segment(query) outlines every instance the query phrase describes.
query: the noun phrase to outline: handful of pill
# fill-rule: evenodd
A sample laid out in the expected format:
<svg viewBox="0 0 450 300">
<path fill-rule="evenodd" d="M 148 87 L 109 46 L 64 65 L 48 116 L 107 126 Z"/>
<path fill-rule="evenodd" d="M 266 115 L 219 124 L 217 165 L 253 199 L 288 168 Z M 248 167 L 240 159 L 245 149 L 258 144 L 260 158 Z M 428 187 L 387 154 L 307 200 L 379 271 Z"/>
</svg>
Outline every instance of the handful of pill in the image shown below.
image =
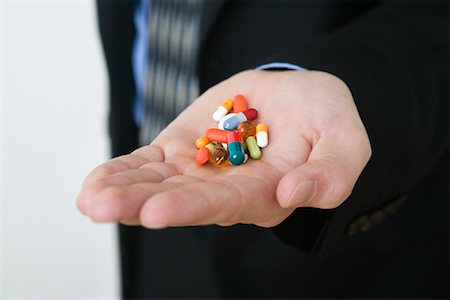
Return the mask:
<svg viewBox="0 0 450 300">
<path fill-rule="evenodd" d="M 196 156 L 196 162 L 203 165 L 209 161 L 214 165 L 220 167 L 228 165 L 240 165 L 246 162 L 249 156 L 253 159 L 259 159 L 262 155 L 261 148 L 268 146 L 268 133 L 267 126 L 262 123 L 258 124 L 252 121 L 257 119 L 258 113 L 255 109 L 249 108 L 245 96 L 241 95 L 236 95 L 233 100 L 227 99 L 219 106 L 213 114 L 214 121 L 218 122 L 218 128 L 209 128 L 204 136 L 197 139 L 195 145 L 199 149 Z"/>
</svg>

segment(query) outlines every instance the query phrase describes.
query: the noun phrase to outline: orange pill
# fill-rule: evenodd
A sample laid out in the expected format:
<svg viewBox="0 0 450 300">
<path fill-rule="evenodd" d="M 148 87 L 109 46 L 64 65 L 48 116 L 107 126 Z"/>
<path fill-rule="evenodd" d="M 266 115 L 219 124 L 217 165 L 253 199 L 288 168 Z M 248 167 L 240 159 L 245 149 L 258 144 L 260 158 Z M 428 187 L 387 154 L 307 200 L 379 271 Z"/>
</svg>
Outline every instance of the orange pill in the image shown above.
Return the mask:
<svg viewBox="0 0 450 300">
<path fill-rule="evenodd" d="M 229 131 L 215 128 L 211 128 L 206 131 L 206 138 L 210 140 L 211 141 L 223 143 L 226 143 L 227 141 L 227 133 L 228 135 Z"/>
<path fill-rule="evenodd" d="M 195 144 L 198 149 L 205 147 L 209 142 L 208 138 L 206 137 L 201 137 L 196 140 Z"/>
<path fill-rule="evenodd" d="M 207 163 L 209 160 L 210 155 L 210 151 L 205 147 L 198 149 L 198 151 L 196 157 L 196 163 L 201 165 Z"/>
<path fill-rule="evenodd" d="M 234 102 L 233 109 L 235 113 L 243 112 L 247 110 L 248 109 L 248 105 L 245 96 L 239 94 L 234 97 Z"/>
</svg>

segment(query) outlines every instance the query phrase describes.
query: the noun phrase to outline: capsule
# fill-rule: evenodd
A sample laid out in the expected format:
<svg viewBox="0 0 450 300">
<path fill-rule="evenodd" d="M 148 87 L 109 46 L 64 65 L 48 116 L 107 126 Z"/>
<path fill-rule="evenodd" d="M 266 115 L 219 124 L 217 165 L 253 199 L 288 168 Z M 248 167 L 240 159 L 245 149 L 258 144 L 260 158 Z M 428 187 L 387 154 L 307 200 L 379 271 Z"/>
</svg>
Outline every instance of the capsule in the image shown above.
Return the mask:
<svg viewBox="0 0 450 300">
<path fill-rule="evenodd" d="M 257 143 L 260 148 L 263 148 L 267 146 L 268 144 L 268 130 L 266 124 L 261 123 L 256 126 L 256 137 Z"/>
<path fill-rule="evenodd" d="M 205 136 L 211 141 L 223 143 L 226 143 L 227 141 L 227 135 L 229 132 L 225 130 L 221 130 L 216 128 L 211 128 L 206 131 L 206 135 Z"/>
<path fill-rule="evenodd" d="M 213 119 L 217 122 L 229 112 L 230 112 L 233 106 L 233 100 L 229 99 L 227 99 L 222 102 L 222 103 L 216 110 L 213 114 Z"/>
<path fill-rule="evenodd" d="M 247 145 L 243 140 L 242 145 L 243 149 L 245 154 L 248 154 L 248 150 Z"/>
<path fill-rule="evenodd" d="M 247 110 L 246 111 L 237 113 L 236 115 L 226 120 L 223 125 L 225 130 L 233 131 L 234 130 L 238 127 L 240 123 L 249 120 L 251 121 L 256 119 L 258 115 L 258 112 L 254 109 L 251 108 Z"/>
<path fill-rule="evenodd" d="M 222 118 L 220 120 L 218 124 L 218 128 L 222 130 L 224 130 L 224 129 L 223 125 L 226 120 L 236 115 L 236 113 L 230 113 L 226 115 Z"/>
<path fill-rule="evenodd" d="M 247 148 L 251 158 L 254 159 L 259 159 L 261 156 L 261 151 L 254 136 L 249 136 L 246 140 L 246 142 Z"/>
<path fill-rule="evenodd" d="M 241 142 L 241 138 L 239 134 L 235 132 L 229 132 L 227 136 L 228 150 L 228 158 L 230 162 L 234 165 L 240 165 L 244 162 L 245 158 L 245 154 L 242 147 Z"/>
<path fill-rule="evenodd" d="M 245 122 L 240 123 L 238 127 L 237 126 L 237 131 L 240 135 L 244 142 L 248 136 L 255 136 L 256 132 L 256 124 L 251 121 L 243 121 Z"/>
<path fill-rule="evenodd" d="M 216 166 L 220 167 L 228 165 L 228 152 L 221 146 L 216 146 L 211 152 L 211 154 L 209 158 L 210 162 Z"/>
<path fill-rule="evenodd" d="M 212 152 L 214 148 L 221 145 L 220 143 L 215 142 L 212 142 L 208 143 L 205 147 L 211 152 Z"/>
<path fill-rule="evenodd" d="M 196 140 L 195 144 L 198 149 L 205 147 L 209 142 L 209 140 L 205 137 L 201 137 Z"/>
<path fill-rule="evenodd" d="M 200 148 L 197 152 L 196 157 L 196 163 L 202 165 L 209 161 L 210 153 L 210 152 L 205 146 L 204 148 Z"/>
<path fill-rule="evenodd" d="M 234 97 L 233 111 L 236 113 L 243 112 L 247 110 L 248 109 L 248 105 L 245 96 L 239 94 Z"/>
</svg>

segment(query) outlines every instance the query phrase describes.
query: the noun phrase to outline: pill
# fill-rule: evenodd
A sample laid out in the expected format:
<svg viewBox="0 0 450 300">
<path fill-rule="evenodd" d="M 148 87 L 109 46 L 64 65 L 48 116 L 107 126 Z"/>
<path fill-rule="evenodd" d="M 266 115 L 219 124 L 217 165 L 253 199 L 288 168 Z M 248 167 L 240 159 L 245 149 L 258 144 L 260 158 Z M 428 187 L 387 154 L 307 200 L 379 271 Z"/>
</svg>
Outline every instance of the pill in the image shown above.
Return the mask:
<svg viewBox="0 0 450 300">
<path fill-rule="evenodd" d="M 256 132 L 256 125 L 254 122 L 250 121 L 245 121 L 241 123 L 240 123 L 238 127 L 237 126 L 237 131 L 240 135 L 244 142 L 248 136 L 255 136 Z"/>
<path fill-rule="evenodd" d="M 211 128 L 206 131 L 206 135 L 205 136 L 211 141 L 219 142 L 222 143 L 226 143 L 227 141 L 227 134 L 230 132 L 228 131 L 215 128 Z"/>
<path fill-rule="evenodd" d="M 246 111 L 237 113 L 236 115 L 226 120 L 223 125 L 224 129 L 227 130 L 232 131 L 236 129 L 242 121 L 243 122 L 249 120 L 251 121 L 257 118 L 258 114 L 258 113 L 255 109 L 251 108 L 247 110 Z"/>
<path fill-rule="evenodd" d="M 198 149 L 205 147 L 209 142 L 209 140 L 205 137 L 201 137 L 196 140 L 195 144 Z"/>
<path fill-rule="evenodd" d="M 210 156 L 210 152 L 205 146 L 204 148 L 200 148 L 197 152 L 196 157 L 196 163 L 201 165 L 206 163 L 207 162 L 208 162 Z"/>
<path fill-rule="evenodd" d="M 247 145 L 243 140 L 242 145 L 244 152 L 245 153 L 246 153 L 247 155 L 248 151 Z"/>
<path fill-rule="evenodd" d="M 247 110 L 248 108 L 247 102 L 245 96 L 239 94 L 234 97 L 233 111 L 236 113 L 243 112 Z"/>
<path fill-rule="evenodd" d="M 215 142 L 212 142 L 208 143 L 205 147 L 211 152 L 212 152 L 214 148 L 221 145 L 220 143 Z"/>
<path fill-rule="evenodd" d="M 227 99 L 222 102 L 222 103 L 216 110 L 213 114 L 213 119 L 218 122 L 221 118 L 225 116 L 228 112 L 230 112 L 233 106 L 233 100 L 229 99 Z"/>
<path fill-rule="evenodd" d="M 226 115 L 222 118 L 220 120 L 218 124 L 218 128 L 222 130 L 224 130 L 223 123 L 228 119 L 236 115 L 236 113 L 230 113 Z"/>
<path fill-rule="evenodd" d="M 268 144 L 268 130 L 266 125 L 262 123 L 261 123 L 256 126 L 256 138 L 258 146 L 262 148 L 266 147 Z"/>
<path fill-rule="evenodd" d="M 241 142 L 241 138 L 239 134 L 235 132 L 229 132 L 227 136 L 228 150 L 228 158 L 230 162 L 234 165 L 239 165 L 243 163 L 245 159 L 245 154 L 243 150 Z"/>
<path fill-rule="evenodd" d="M 249 136 L 246 140 L 246 142 L 247 148 L 251 158 L 255 159 L 259 159 L 261 156 L 261 151 L 254 136 Z"/>
<path fill-rule="evenodd" d="M 219 146 L 218 146 L 213 149 L 209 158 L 210 162 L 216 166 L 221 167 L 227 165 L 228 165 L 228 152 L 223 147 Z"/>
</svg>

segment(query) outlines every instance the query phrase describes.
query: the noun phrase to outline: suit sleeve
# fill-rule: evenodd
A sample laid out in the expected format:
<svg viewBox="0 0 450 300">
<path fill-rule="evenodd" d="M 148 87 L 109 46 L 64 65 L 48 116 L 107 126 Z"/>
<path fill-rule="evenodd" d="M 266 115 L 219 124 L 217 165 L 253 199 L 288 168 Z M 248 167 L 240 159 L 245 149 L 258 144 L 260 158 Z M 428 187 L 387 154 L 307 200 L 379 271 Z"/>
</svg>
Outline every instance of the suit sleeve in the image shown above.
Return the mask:
<svg viewBox="0 0 450 300">
<path fill-rule="evenodd" d="M 350 198 L 337 209 L 326 211 L 311 209 L 299 209 L 289 218 L 274 230 L 276 234 L 288 243 L 304 251 L 326 256 L 345 242 L 348 224 L 359 214 L 381 206 L 390 200 L 408 193 L 413 186 L 425 178 L 435 169 L 441 167 L 449 148 L 448 130 L 449 72 L 449 6 L 447 2 L 426 1 L 422 2 L 403 1 L 384 3 L 345 26 L 316 41 L 301 44 L 296 48 L 272 57 L 269 61 L 283 61 L 299 65 L 311 70 L 322 70 L 338 76 L 349 86 L 366 129 L 373 149 L 373 156 L 358 181 Z"/>
</svg>

